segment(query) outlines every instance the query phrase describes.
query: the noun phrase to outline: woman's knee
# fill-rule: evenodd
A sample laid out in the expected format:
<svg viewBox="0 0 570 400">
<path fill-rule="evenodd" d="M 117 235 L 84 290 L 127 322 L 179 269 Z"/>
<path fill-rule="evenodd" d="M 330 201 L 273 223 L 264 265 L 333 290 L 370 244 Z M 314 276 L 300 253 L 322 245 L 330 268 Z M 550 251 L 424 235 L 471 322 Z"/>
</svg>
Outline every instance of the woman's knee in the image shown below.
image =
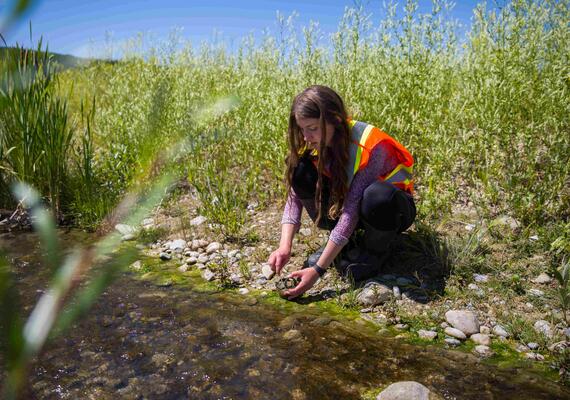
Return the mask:
<svg viewBox="0 0 570 400">
<path fill-rule="evenodd" d="M 377 181 L 370 185 L 364 192 L 361 204 L 361 217 L 369 224 L 381 230 L 395 230 L 399 232 L 403 231 L 409 227 L 415 218 L 415 206 L 410 195 L 388 183 Z"/>
</svg>

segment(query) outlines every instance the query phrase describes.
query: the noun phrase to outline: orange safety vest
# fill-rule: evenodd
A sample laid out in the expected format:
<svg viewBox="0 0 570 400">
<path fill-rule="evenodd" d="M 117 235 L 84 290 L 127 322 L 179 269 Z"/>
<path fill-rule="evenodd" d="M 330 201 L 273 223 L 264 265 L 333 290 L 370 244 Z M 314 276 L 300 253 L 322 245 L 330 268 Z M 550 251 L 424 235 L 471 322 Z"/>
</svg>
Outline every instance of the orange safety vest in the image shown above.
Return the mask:
<svg viewBox="0 0 570 400">
<path fill-rule="evenodd" d="M 392 156 L 396 157 L 398 161 L 398 165 L 390 172 L 382 176 L 377 176 L 380 181 L 387 182 L 413 195 L 413 180 L 412 176 L 414 161 L 410 152 L 401 144 L 393 138 L 378 128 L 360 121 L 349 120 L 348 124 L 351 129 L 351 141 L 349 149 L 349 160 L 347 167 L 348 185 L 356 173 L 367 165 L 371 153 L 376 146 L 382 142 L 389 145 L 388 148 Z"/>
<path fill-rule="evenodd" d="M 413 195 L 413 180 L 412 176 L 414 160 L 410 152 L 401 144 L 393 138 L 375 126 L 358 121 L 352 120 L 348 120 L 348 124 L 351 130 L 351 142 L 349 148 L 349 159 L 346 168 L 347 178 L 347 185 L 349 186 L 354 176 L 360 170 L 366 167 L 371 153 L 376 146 L 382 142 L 389 145 L 387 148 L 393 156 L 397 158 L 398 164 L 393 170 L 386 174 L 378 177 L 378 180 L 389 183 Z M 318 156 L 318 152 L 315 148 L 310 154 L 315 157 Z M 306 146 L 300 152 L 302 155 L 306 150 Z M 317 160 L 313 158 L 313 163 L 317 166 Z M 330 176 L 326 171 L 325 175 Z"/>
</svg>

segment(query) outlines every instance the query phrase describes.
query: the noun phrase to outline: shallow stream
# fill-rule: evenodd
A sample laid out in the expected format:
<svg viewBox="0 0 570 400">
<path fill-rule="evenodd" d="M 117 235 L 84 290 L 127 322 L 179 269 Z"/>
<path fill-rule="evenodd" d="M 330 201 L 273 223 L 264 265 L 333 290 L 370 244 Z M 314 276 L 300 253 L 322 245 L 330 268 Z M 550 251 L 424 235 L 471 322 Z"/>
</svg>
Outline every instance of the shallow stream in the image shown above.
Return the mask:
<svg viewBox="0 0 570 400">
<path fill-rule="evenodd" d="M 233 292 L 194 291 L 195 278 L 189 277 L 170 286 L 162 286 L 155 280 L 141 279 L 140 274 L 128 272 L 112 284 L 86 317 L 64 336 L 49 344 L 31 368 L 26 398 L 57 399 L 359 399 L 363 392 L 403 380 L 416 380 L 448 399 L 545 399 L 570 398 L 570 391 L 556 383 L 522 368 L 499 368 L 470 354 L 429 346 L 410 345 L 388 336 L 382 336 L 371 326 L 331 314 L 314 305 L 291 307 L 285 302 L 239 295 Z M 17 235 L 3 234 L 0 238 L 0 247 L 8 251 L 14 262 L 14 272 L 28 313 L 46 285 L 46 275 L 37 261 L 39 250 L 34 234 L 22 233 Z M 69 243 L 77 239 L 70 236 L 63 239 Z"/>
</svg>

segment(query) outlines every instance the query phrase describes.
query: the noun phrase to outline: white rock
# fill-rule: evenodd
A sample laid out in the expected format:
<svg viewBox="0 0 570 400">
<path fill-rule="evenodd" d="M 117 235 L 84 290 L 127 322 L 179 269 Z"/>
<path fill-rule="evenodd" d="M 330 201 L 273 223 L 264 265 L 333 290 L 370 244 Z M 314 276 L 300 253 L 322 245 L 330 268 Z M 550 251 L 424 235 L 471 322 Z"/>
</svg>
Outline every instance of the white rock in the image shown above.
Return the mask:
<svg viewBox="0 0 570 400">
<path fill-rule="evenodd" d="M 400 299 L 402 297 L 401 294 L 400 288 L 397 286 L 395 286 L 391 289 L 393 290 L 393 294 L 396 299 Z"/>
<path fill-rule="evenodd" d="M 237 285 L 241 284 L 242 281 L 240 275 L 235 273 L 232 273 L 230 276 L 230 281 L 235 284 Z"/>
<path fill-rule="evenodd" d="M 159 255 L 159 258 L 164 261 L 168 261 L 172 259 L 172 256 L 169 254 L 165 252 L 161 252 Z"/>
<path fill-rule="evenodd" d="M 198 263 L 205 263 L 209 261 L 209 257 L 207 255 L 203 254 L 199 256 L 197 260 Z"/>
<path fill-rule="evenodd" d="M 190 225 L 194 226 L 198 226 L 205 222 L 207 219 L 206 217 L 202 216 L 197 216 L 190 221 Z"/>
<path fill-rule="evenodd" d="M 309 228 L 303 228 L 299 230 L 299 233 L 303 236 L 310 236 L 311 234 L 311 229 Z"/>
<path fill-rule="evenodd" d="M 181 272 L 186 272 L 188 269 L 188 265 L 186 264 L 184 264 L 180 266 L 179 265 L 178 270 Z"/>
<path fill-rule="evenodd" d="M 230 258 L 234 257 L 238 254 L 239 250 L 235 249 L 233 250 L 232 250 L 227 253 L 227 257 Z"/>
<path fill-rule="evenodd" d="M 467 335 L 470 335 L 475 333 L 479 333 L 480 326 L 477 315 L 474 312 L 466 310 L 451 310 L 445 313 L 446 321 L 449 323 L 455 328 L 460 330 Z"/>
<path fill-rule="evenodd" d="M 136 233 L 136 229 L 133 227 L 129 225 L 125 224 L 116 224 L 115 226 L 115 230 L 117 230 L 121 235 L 134 234 Z"/>
<path fill-rule="evenodd" d="M 402 323 L 394 325 L 394 328 L 400 330 L 406 330 L 410 327 L 406 324 L 400 324 Z"/>
<path fill-rule="evenodd" d="M 470 340 L 471 340 L 477 344 L 488 346 L 491 344 L 491 339 L 489 335 L 480 333 L 478 333 L 470 336 Z"/>
<path fill-rule="evenodd" d="M 488 275 L 484 274 L 473 274 L 473 280 L 474 278 L 475 282 L 482 283 L 488 282 L 489 278 Z"/>
<path fill-rule="evenodd" d="M 205 269 L 202 273 L 202 277 L 207 281 L 211 281 L 215 279 L 215 275 L 211 270 L 207 269 Z"/>
<path fill-rule="evenodd" d="M 195 257 L 190 257 L 186 259 L 186 263 L 190 265 L 196 264 L 198 261 L 199 260 Z"/>
<path fill-rule="evenodd" d="M 485 345 L 477 345 L 479 346 L 475 346 L 474 351 L 480 355 L 483 356 L 489 356 L 493 354 L 492 350 L 487 346 Z"/>
<path fill-rule="evenodd" d="M 169 249 L 173 251 L 182 252 L 186 246 L 187 242 L 185 240 L 181 239 L 177 239 L 172 241 L 169 243 Z"/>
<path fill-rule="evenodd" d="M 541 346 L 537 343 L 533 342 L 529 342 L 528 344 L 527 342 L 527 347 L 531 350 L 536 350 Z"/>
<path fill-rule="evenodd" d="M 379 400 L 429 400 L 430 392 L 428 388 L 418 382 L 412 381 L 403 381 L 401 382 L 397 382 L 390 385 L 379 394 L 376 399 Z"/>
<path fill-rule="evenodd" d="M 300 331 L 292 329 L 288 331 L 283 334 L 283 338 L 287 340 L 296 340 L 302 338 L 302 335 Z"/>
<path fill-rule="evenodd" d="M 546 284 L 551 282 L 552 280 L 552 278 L 547 274 L 543 272 L 538 276 L 532 280 L 533 283 L 542 284 Z"/>
<path fill-rule="evenodd" d="M 437 337 L 438 333 L 434 331 L 426 330 L 420 329 L 422 330 L 418 330 L 418 336 L 423 339 L 429 340 L 433 340 Z"/>
<path fill-rule="evenodd" d="M 248 294 L 249 292 L 250 291 L 246 288 L 240 288 L 238 291 L 239 294 L 244 295 Z"/>
<path fill-rule="evenodd" d="M 479 290 L 479 287 L 475 284 L 474 283 L 470 283 L 468 286 L 468 289 L 475 291 Z"/>
<path fill-rule="evenodd" d="M 539 240 L 539 236 L 537 235 L 533 235 L 529 237 L 529 240 L 532 241 L 537 241 Z"/>
<path fill-rule="evenodd" d="M 523 355 L 528 359 L 538 361 L 544 361 L 544 356 L 538 353 L 530 352 L 526 353 Z"/>
<path fill-rule="evenodd" d="M 366 307 L 372 307 L 384 303 L 389 300 L 393 297 L 393 290 L 387 286 L 377 282 L 372 281 L 365 284 L 364 288 L 361 290 L 357 296 L 357 301 L 362 305 Z"/>
<path fill-rule="evenodd" d="M 544 296 L 544 292 L 543 291 L 538 289 L 532 288 L 533 289 L 529 289 L 529 294 L 536 297 L 542 297 Z"/>
<path fill-rule="evenodd" d="M 135 270 L 140 270 L 142 267 L 142 262 L 139 260 L 135 261 L 132 265 L 131 263 L 131 268 Z"/>
<path fill-rule="evenodd" d="M 551 338 L 553 337 L 553 330 L 551 324 L 547 321 L 543 320 L 539 320 L 535 322 L 534 327 L 534 328 L 536 332 L 544 334 L 546 337 Z"/>
<path fill-rule="evenodd" d="M 196 266 L 198 269 L 202 270 L 206 268 L 205 264 L 201 263 L 197 263 Z"/>
<path fill-rule="evenodd" d="M 445 338 L 444 340 L 448 345 L 453 346 L 459 346 L 461 343 L 458 339 L 454 338 Z"/>
<path fill-rule="evenodd" d="M 466 340 L 466 335 L 460 330 L 452 327 L 448 327 L 444 329 L 445 334 L 446 334 L 452 337 L 462 340 Z"/>
<path fill-rule="evenodd" d="M 211 254 L 222 249 L 222 245 L 218 242 L 213 242 L 209 244 L 206 249 L 206 253 Z"/>
<path fill-rule="evenodd" d="M 275 273 L 268 264 L 264 264 L 262 267 L 262 271 L 261 271 L 264 278 L 268 280 L 272 279 L 275 274 Z"/>
</svg>

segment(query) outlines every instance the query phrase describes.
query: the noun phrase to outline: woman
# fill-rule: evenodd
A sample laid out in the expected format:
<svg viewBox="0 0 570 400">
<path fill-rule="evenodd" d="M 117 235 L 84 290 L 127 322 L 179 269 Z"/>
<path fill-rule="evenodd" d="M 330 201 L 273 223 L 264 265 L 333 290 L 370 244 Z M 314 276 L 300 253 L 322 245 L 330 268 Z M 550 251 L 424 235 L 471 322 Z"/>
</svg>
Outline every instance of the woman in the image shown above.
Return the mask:
<svg viewBox="0 0 570 400">
<path fill-rule="evenodd" d="M 315 85 L 306 89 L 295 97 L 291 109 L 288 132 L 289 146 L 286 176 L 288 196 L 282 220 L 282 230 L 279 248 L 271 253 L 268 263 L 278 275 L 290 258 L 293 236 L 299 230 L 302 208 L 306 209 L 309 215 L 319 228 L 332 229 L 327 244 L 305 262 L 305 268 L 294 272 L 289 276 L 301 279 L 296 287 L 283 292 L 283 296 L 289 299 L 299 296 L 312 287 L 325 272 L 346 244 L 358 225 L 364 228 L 364 246 L 371 252 L 382 254 L 396 234 L 408 228 L 414 220 L 416 212 L 412 196 L 413 184 L 411 177 L 413 159 L 410 153 L 399 143 L 379 129 L 365 123 L 349 119 L 342 100 L 338 94 L 326 86 Z M 378 272 L 379 265 L 373 262 L 357 263 L 345 263 L 343 273 L 357 280 L 367 279 Z"/>
</svg>

